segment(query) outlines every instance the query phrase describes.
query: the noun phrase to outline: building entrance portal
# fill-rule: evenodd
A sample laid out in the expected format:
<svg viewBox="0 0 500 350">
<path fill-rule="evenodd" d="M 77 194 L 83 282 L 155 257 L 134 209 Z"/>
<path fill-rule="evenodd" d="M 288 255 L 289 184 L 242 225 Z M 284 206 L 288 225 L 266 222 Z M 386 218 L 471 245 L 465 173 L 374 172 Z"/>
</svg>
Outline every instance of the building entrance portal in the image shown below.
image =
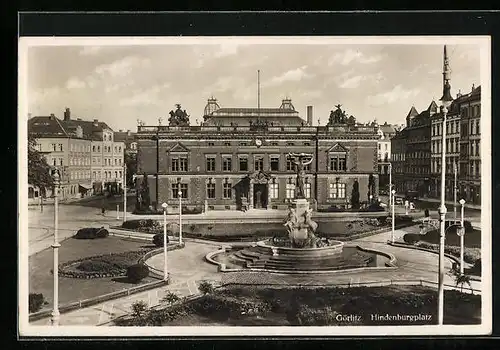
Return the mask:
<svg viewBox="0 0 500 350">
<path fill-rule="evenodd" d="M 267 209 L 267 199 L 268 195 L 267 190 L 267 185 L 265 184 L 254 184 L 254 190 L 253 188 L 254 198 L 254 208 L 257 209 Z"/>
</svg>

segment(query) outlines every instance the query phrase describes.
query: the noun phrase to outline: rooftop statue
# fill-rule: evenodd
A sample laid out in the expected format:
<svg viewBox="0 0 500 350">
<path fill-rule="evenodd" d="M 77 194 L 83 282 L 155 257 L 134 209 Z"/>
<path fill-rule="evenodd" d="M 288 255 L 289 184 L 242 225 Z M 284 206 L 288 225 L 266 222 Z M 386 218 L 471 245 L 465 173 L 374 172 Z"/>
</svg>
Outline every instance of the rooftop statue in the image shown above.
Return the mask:
<svg viewBox="0 0 500 350">
<path fill-rule="evenodd" d="M 180 104 L 176 104 L 176 108 L 177 108 L 174 113 L 174 111 L 170 111 L 169 126 L 189 126 L 190 124 L 189 120 L 189 116 L 186 111 L 181 109 L 181 105 Z"/>
<path fill-rule="evenodd" d="M 339 104 L 334 107 L 338 108 L 334 111 L 332 110 L 330 113 L 328 125 L 337 124 L 344 124 L 348 122 L 348 118 L 345 112 L 341 108 L 342 104 Z"/>
</svg>

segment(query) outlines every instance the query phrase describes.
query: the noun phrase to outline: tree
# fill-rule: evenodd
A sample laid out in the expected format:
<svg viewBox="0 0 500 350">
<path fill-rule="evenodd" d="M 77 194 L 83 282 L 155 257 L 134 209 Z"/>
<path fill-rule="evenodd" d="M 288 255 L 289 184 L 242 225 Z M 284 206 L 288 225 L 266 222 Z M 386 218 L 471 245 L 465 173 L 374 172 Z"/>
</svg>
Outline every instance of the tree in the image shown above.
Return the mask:
<svg viewBox="0 0 500 350">
<path fill-rule="evenodd" d="M 47 164 L 46 160 L 36 149 L 37 141 L 33 135 L 28 135 L 28 183 L 34 186 L 39 188 L 41 201 L 40 203 L 41 207 L 41 211 L 43 211 L 43 199 L 45 196 L 45 192 L 46 188 L 51 188 L 54 186 L 53 179 L 50 173 L 51 167 Z"/>
<path fill-rule="evenodd" d="M 135 188 L 134 180 L 133 176 L 137 174 L 137 157 L 135 154 L 125 153 L 124 160 L 126 167 L 127 174 L 126 179 L 127 187 L 130 188 Z"/>
<path fill-rule="evenodd" d="M 451 270 L 451 272 L 455 279 L 455 283 L 457 287 L 460 286 L 460 290 L 461 294 L 463 291 L 463 287 L 466 283 L 468 285 L 470 290 L 471 290 L 471 294 L 473 294 L 473 288 L 472 288 L 470 276 L 463 274 L 459 273 L 461 272 L 456 268 L 455 268 Z"/>
<path fill-rule="evenodd" d="M 360 200 L 359 185 L 359 184 L 357 180 L 355 180 L 353 184 L 353 186 L 351 194 L 351 205 L 353 209 L 359 209 L 360 205 L 359 198 Z"/>
</svg>

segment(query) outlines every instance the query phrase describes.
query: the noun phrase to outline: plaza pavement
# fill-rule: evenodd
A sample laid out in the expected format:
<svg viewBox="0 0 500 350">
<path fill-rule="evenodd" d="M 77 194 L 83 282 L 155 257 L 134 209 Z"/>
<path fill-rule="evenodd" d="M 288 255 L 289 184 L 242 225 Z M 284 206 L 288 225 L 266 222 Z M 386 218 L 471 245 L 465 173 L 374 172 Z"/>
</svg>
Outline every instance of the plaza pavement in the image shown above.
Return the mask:
<svg viewBox="0 0 500 350">
<path fill-rule="evenodd" d="M 212 242 L 203 242 L 186 240 L 186 245 L 184 249 L 168 252 L 168 267 L 172 280 L 170 285 L 99 304 L 88 308 L 80 309 L 67 313 L 61 314 L 60 325 L 98 325 L 105 324 L 114 318 L 129 313 L 132 303 L 139 300 L 143 300 L 150 306 L 157 305 L 168 290 L 183 296 L 192 295 L 198 293 L 197 287 L 202 280 L 209 280 L 216 284 L 225 283 L 264 284 L 336 284 L 370 282 L 378 282 L 392 280 L 418 280 L 437 281 L 438 255 L 433 253 L 391 246 L 386 243 L 391 238 L 391 232 L 387 231 L 379 234 L 353 241 L 364 247 L 379 249 L 396 255 L 398 269 L 385 271 L 344 272 L 325 275 L 287 275 L 274 273 L 252 272 L 242 272 L 218 273 L 216 266 L 205 262 L 204 258 L 207 253 L 217 249 L 220 244 Z M 148 263 L 162 270 L 163 260 L 163 255 L 159 254 L 149 259 Z M 418 225 L 402 230 L 397 230 L 395 234 L 396 240 L 401 240 L 403 235 L 408 232 L 418 232 Z M 32 325 L 50 325 L 50 319 L 43 319 L 32 323 Z M 454 281 L 451 276 L 445 275 L 445 284 L 454 285 Z M 445 258 L 445 271 L 451 269 L 452 264 L 450 259 Z M 480 282 L 472 282 L 472 288 L 481 290 Z"/>
</svg>

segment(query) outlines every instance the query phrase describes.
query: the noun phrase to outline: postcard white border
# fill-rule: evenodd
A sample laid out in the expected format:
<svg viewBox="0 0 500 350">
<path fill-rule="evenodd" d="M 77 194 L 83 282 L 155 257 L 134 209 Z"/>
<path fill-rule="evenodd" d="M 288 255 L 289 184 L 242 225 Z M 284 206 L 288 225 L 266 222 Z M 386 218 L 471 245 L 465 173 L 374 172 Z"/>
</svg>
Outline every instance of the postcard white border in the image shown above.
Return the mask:
<svg viewBox="0 0 500 350">
<path fill-rule="evenodd" d="M 482 335 L 491 334 L 492 328 L 491 231 L 491 156 L 491 38 L 487 36 L 353 36 L 334 37 L 320 36 L 311 37 L 272 36 L 268 37 L 68 37 L 19 37 L 18 144 L 18 190 L 18 234 L 19 256 L 18 274 L 19 278 L 18 323 L 19 335 L 31 337 L 91 337 L 182 336 L 196 337 L 201 336 L 342 336 L 383 336 L 400 335 L 417 336 L 440 335 Z M 27 76 L 27 52 L 30 47 L 43 46 L 83 46 L 186 45 L 201 44 L 265 44 L 364 45 L 376 44 L 395 45 L 450 45 L 467 44 L 480 46 L 481 84 L 482 88 L 481 112 L 484 116 L 481 120 L 482 128 L 481 139 L 482 205 L 481 224 L 483 232 L 482 237 L 482 323 L 478 325 L 382 326 L 290 327 L 204 327 L 199 326 L 185 327 L 110 327 L 84 326 L 33 326 L 28 323 L 28 258 L 29 254 L 28 235 L 28 207 L 25 201 L 28 197 L 27 174 L 27 115 L 28 111 Z"/>
</svg>

